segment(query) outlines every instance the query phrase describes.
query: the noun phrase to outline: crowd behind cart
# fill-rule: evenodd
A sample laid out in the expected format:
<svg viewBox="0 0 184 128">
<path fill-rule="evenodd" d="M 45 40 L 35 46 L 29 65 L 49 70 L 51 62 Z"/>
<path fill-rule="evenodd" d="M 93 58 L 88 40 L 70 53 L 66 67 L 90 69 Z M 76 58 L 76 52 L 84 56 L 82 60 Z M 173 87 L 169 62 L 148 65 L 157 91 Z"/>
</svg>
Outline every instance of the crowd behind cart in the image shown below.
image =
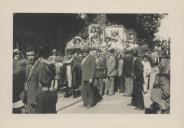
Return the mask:
<svg viewBox="0 0 184 128">
<path fill-rule="evenodd" d="M 49 52 L 49 56 L 45 57 L 43 62 L 46 64 L 46 70 L 50 76 L 45 78 L 49 78 L 49 85 L 47 85 L 47 95 L 40 96 L 36 98 L 37 103 L 33 105 L 38 108 L 34 113 L 49 113 L 56 112 L 55 108 L 57 101 L 57 92 L 61 92 L 65 93 L 64 97 L 70 97 L 72 94 L 73 98 L 79 97 L 78 93 L 82 94 L 83 103 L 83 107 L 90 109 L 91 107 L 95 107 L 96 104 L 102 100 L 104 95 L 112 96 L 116 93 L 122 93 L 122 96 L 129 97 L 133 97 L 128 105 L 135 106 L 135 109 L 142 111 L 143 109 L 147 113 L 169 113 L 170 109 L 170 56 L 169 50 L 163 46 L 153 48 L 153 50 L 145 49 L 140 54 L 139 47 L 131 49 L 126 49 L 122 50 L 118 49 L 110 49 L 103 51 L 97 48 L 91 48 L 87 46 L 83 48 L 77 48 L 69 49 L 64 55 L 60 55 L 58 49 L 47 49 L 47 55 Z M 24 108 L 28 107 L 27 100 L 29 99 L 24 90 L 28 91 L 26 85 L 29 79 L 26 75 L 27 71 L 25 67 L 30 64 L 27 60 L 27 53 L 24 57 L 19 50 L 15 48 L 14 52 L 13 83 L 14 96 L 13 94 L 14 102 L 15 103 L 21 99 L 25 102 Z M 86 56 L 91 56 L 95 62 L 92 62 L 88 65 L 94 65 L 91 67 L 95 67 L 94 73 L 91 82 L 89 79 L 90 88 L 84 89 L 84 86 L 89 86 L 84 83 L 83 79 L 85 70 L 89 70 L 83 68 L 84 64 L 87 60 Z M 150 99 L 152 102 L 149 108 L 145 109 L 144 99 L 144 95 L 150 92 Z M 37 51 L 35 63 L 44 57 Z M 23 91 L 20 89 L 22 84 L 24 85 L 23 93 L 21 93 L 16 96 L 17 92 Z M 14 103 L 14 112 L 17 113 L 18 108 Z M 87 96 L 89 101 L 90 104 L 86 104 L 86 100 Z M 21 73 L 17 70 L 22 70 L 22 75 L 16 75 Z M 49 107 L 49 103 L 53 109 L 46 109 Z M 40 50 L 45 48 L 44 47 L 36 49 Z M 45 92 L 43 88 L 42 88 L 41 92 Z M 84 95 L 84 91 L 89 94 Z M 29 47 L 27 52 L 30 52 Z M 28 113 L 32 113 L 30 110 Z M 17 99 L 14 97 L 18 97 Z"/>
</svg>

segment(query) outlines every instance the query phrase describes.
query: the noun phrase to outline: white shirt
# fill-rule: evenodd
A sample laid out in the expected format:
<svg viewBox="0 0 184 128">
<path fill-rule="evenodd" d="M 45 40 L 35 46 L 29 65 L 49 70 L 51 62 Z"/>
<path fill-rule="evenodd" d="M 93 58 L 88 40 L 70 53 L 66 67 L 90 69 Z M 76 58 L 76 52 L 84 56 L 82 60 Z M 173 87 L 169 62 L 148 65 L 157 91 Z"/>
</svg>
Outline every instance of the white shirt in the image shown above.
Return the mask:
<svg viewBox="0 0 184 128">
<path fill-rule="evenodd" d="M 142 63 L 144 67 L 144 71 L 145 75 L 147 75 L 151 73 L 151 65 L 149 61 L 142 61 Z"/>
</svg>

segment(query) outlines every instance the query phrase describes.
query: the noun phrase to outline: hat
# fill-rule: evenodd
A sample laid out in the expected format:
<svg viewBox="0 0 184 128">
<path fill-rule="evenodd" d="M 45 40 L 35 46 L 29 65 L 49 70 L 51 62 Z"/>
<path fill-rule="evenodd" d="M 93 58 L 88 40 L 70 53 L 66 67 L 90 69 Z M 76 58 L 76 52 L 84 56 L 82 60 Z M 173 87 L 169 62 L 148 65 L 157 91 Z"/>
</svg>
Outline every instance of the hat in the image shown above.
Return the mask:
<svg viewBox="0 0 184 128">
<path fill-rule="evenodd" d="M 83 39 L 79 36 L 77 36 L 73 39 L 75 40 L 79 39 L 77 40 L 81 40 Z"/>
<path fill-rule="evenodd" d="M 124 49 L 123 48 L 122 53 L 126 53 L 126 49 Z"/>
<path fill-rule="evenodd" d="M 96 49 L 96 52 L 102 52 L 102 50 L 98 49 Z"/>
<path fill-rule="evenodd" d="M 125 54 L 130 54 L 131 52 L 132 51 L 126 49 L 124 50 L 123 50 Z"/>
<path fill-rule="evenodd" d="M 93 47 L 89 50 L 93 51 L 97 51 L 97 48 Z"/>
<path fill-rule="evenodd" d="M 74 53 L 80 53 L 81 51 L 81 49 L 79 48 L 75 48 L 73 52 Z"/>
<path fill-rule="evenodd" d="M 117 51 L 121 52 L 121 49 L 117 48 L 116 51 L 119 52 Z"/>
<path fill-rule="evenodd" d="M 162 58 L 169 58 L 169 54 L 168 54 L 164 51 L 162 54 Z"/>
<path fill-rule="evenodd" d="M 105 41 L 112 39 L 108 36 L 106 36 L 105 39 Z"/>
<path fill-rule="evenodd" d="M 111 53 L 114 53 L 115 51 L 115 49 L 108 49 L 107 51 Z"/>
<path fill-rule="evenodd" d="M 111 53 L 109 51 L 105 51 L 106 55 L 107 54 Z"/>
<path fill-rule="evenodd" d="M 13 52 L 14 54 L 18 54 L 19 52 L 19 50 L 18 49 L 14 49 Z"/>
<path fill-rule="evenodd" d="M 133 56 L 137 57 L 138 55 L 138 50 L 136 49 L 132 49 L 131 52 Z"/>
<path fill-rule="evenodd" d="M 145 54 L 144 54 L 142 55 L 141 56 L 141 57 L 146 58 L 150 57 L 149 56 Z"/>
<path fill-rule="evenodd" d="M 82 52 L 89 52 L 90 51 L 89 47 L 85 46 L 82 50 Z"/>
<path fill-rule="evenodd" d="M 26 52 L 35 51 L 36 50 L 35 47 L 31 46 L 27 46 L 29 47 L 26 47 Z"/>
</svg>

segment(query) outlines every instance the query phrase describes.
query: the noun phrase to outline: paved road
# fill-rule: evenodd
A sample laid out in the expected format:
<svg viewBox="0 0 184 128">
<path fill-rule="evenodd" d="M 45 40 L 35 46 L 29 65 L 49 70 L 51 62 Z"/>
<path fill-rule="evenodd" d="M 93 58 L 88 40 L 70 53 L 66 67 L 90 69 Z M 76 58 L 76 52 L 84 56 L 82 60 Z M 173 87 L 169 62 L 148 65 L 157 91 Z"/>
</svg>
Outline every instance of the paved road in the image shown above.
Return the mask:
<svg viewBox="0 0 184 128">
<path fill-rule="evenodd" d="M 103 100 L 99 102 L 96 106 L 90 109 L 85 109 L 87 108 L 82 107 L 82 102 L 81 97 L 75 98 L 71 97 L 67 98 L 64 98 L 64 94 L 60 93 L 58 95 L 58 101 L 56 107 L 58 113 L 86 113 L 105 114 L 143 114 L 144 112 L 145 111 L 135 110 L 133 109 L 136 107 L 127 106 L 131 101 L 131 97 L 127 97 L 121 96 L 124 94 L 116 93 L 115 95 L 111 96 L 103 96 Z M 144 95 L 144 97 L 145 107 L 149 107 L 151 103 L 150 98 L 150 90 L 148 93 Z M 155 76 L 158 70 L 158 67 L 156 67 L 152 69 L 153 74 L 151 76 L 151 81 L 150 81 L 153 85 L 154 80 L 154 76 Z"/>
<path fill-rule="evenodd" d="M 64 97 L 64 90 L 61 89 L 60 92 L 56 93 L 58 94 L 58 100 L 56 105 L 56 109 L 58 114 L 73 113 L 79 113 L 81 114 L 85 113 L 87 114 L 91 113 L 96 114 L 144 114 L 144 111 L 136 110 L 135 111 L 135 107 L 131 106 L 127 106 L 131 101 L 131 97 L 126 97 L 121 93 L 116 93 L 115 95 L 111 96 L 103 96 L 103 99 L 95 106 L 89 109 L 82 107 L 83 103 L 80 95 L 78 98 L 74 98 L 71 96 L 67 98 Z M 150 98 L 150 91 L 146 94 L 144 94 L 144 99 L 145 107 L 147 108 L 149 107 L 151 103 Z M 151 81 L 152 83 L 154 82 L 153 77 Z"/>
<path fill-rule="evenodd" d="M 64 94 L 59 94 L 59 97 L 58 102 L 56 106 L 58 114 L 67 113 L 81 113 L 91 114 L 89 113 L 98 114 L 144 114 L 144 111 L 136 110 L 135 111 L 135 107 L 131 106 L 127 106 L 128 102 L 129 104 L 131 100 L 131 97 L 126 97 L 119 93 L 114 94 L 116 95 L 110 96 L 103 96 L 103 100 L 102 100 L 95 106 L 89 109 L 82 107 L 82 102 L 81 97 L 75 98 L 71 97 L 67 98 L 64 98 Z M 149 93 L 148 93 L 144 95 L 145 105 L 147 107 L 148 107 L 151 101 L 149 99 Z"/>
</svg>

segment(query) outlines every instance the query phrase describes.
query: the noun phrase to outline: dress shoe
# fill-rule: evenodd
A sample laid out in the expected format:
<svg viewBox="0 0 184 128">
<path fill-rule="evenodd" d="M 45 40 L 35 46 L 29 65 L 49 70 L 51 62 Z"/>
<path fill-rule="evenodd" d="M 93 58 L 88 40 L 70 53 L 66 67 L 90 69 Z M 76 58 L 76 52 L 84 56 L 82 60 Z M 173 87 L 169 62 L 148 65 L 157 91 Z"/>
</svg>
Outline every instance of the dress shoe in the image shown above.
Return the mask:
<svg viewBox="0 0 184 128">
<path fill-rule="evenodd" d="M 131 97 L 129 95 L 125 94 L 122 96 L 129 97 Z"/>
<path fill-rule="evenodd" d="M 83 104 L 83 107 L 87 107 L 89 105 Z"/>
<path fill-rule="evenodd" d="M 70 97 L 70 94 L 65 94 L 64 97 L 66 98 Z"/>
<path fill-rule="evenodd" d="M 87 108 L 88 109 L 92 108 L 92 106 L 90 105 L 88 105 Z"/>
<path fill-rule="evenodd" d="M 119 93 L 124 93 L 124 91 L 119 91 Z"/>
<path fill-rule="evenodd" d="M 140 110 L 144 110 L 146 108 L 142 107 L 141 106 Z"/>
<path fill-rule="evenodd" d="M 77 98 L 78 97 L 74 94 L 73 93 L 73 98 Z"/>
<path fill-rule="evenodd" d="M 109 96 L 115 95 L 113 94 L 106 94 Z"/>
<path fill-rule="evenodd" d="M 131 103 L 129 103 L 129 104 L 126 105 L 129 106 L 137 106 Z"/>
<path fill-rule="evenodd" d="M 81 107 L 87 107 L 87 105 L 83 104 L 81 105 L 79 106 Z"/>
<path fill-rule="evenodd" d="M 139 108 L 140 107 L 134 109 L 137 110 L 144 110 L 144 108 L 143 107 Z"/>
</svg>

